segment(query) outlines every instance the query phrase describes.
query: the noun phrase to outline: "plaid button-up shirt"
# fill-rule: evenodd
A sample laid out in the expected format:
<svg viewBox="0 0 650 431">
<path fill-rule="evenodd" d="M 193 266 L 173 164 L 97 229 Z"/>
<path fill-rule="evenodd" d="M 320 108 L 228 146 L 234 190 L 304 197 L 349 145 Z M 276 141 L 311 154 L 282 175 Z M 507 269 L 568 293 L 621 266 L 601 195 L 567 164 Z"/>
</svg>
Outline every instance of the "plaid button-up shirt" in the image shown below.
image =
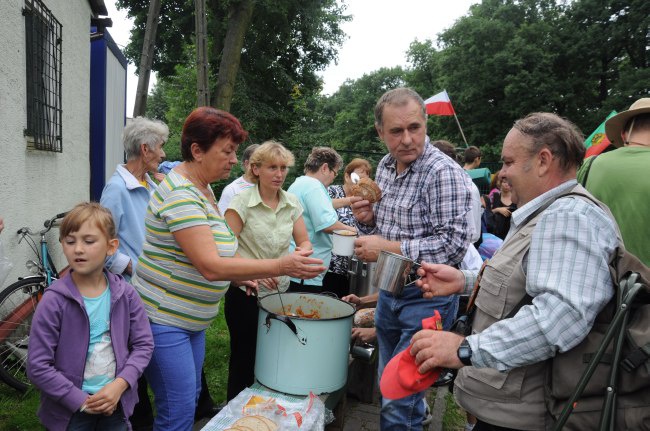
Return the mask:
<svg viewBox="0 0 650 431">
<path fill-rule="evenodd" d="M 375 180 L 382 191 L 382 199 L 374 205 L 375 229 L 360 224 L 359 228 L 362 233 L 377 234 L 390 241 L 400 241 L 402 254 L 414 260 L 455 265 L 461 262 L 469 245 L 470 227 L 467 220 L 467 214 L 471 206 L 471 197 L 466 181 L 471 181 L 459 165 L 430 144 L 425 144 L 424 153 L 401 173 L 397 174 L 396 161 L 389 153 L 379 163 Z"/>
</svg>

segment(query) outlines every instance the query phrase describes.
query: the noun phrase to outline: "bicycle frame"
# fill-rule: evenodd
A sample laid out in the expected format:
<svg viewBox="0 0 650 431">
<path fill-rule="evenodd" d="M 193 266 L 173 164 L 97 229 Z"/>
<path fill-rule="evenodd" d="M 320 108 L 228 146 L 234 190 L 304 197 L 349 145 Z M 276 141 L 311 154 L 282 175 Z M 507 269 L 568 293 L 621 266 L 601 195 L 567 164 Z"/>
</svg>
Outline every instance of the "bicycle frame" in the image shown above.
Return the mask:
<svg viewBox="0 0 650 431">
<path fill-rule="evenodd" d="M 58 279 L 58 274 L 54 266 L 47 246 L 47 242 L 45 238 L 45 234 L 42 232 L 40 241 L 41 251 L 41 263 L 43 270 L 43 275 L 46 280 L 46 286 L 51 285 L 54 280 Z"/>
<path fill-rule="evenodd" d="M 27 276 L 18 278 L 23 280 L 27 279 L 44 277 L 45 281 L 45 285 L 37 294 L 36 302 L 39 302 L 43 294 L 42 290 L 51 285 L 59 276 L 59 275 L 52 261 L 47 245 L 47 241 L 45 235 L 51 228 L 55 219 L 63 217 L 66 214 L 59 214 L 48 223 L 46 222 L 46 229 L 39 232 L 40 234 L 40 264 L 38 264 L 38 275 Z M 32 298 L 30 297 L 12 311 L 0 324 L 0 343 L 4 342 L 9 335 L 27 318 L 33 313 L 33 309 Z M 29 235 L 29 231 L 27 231 L 24 235 Z"/>
</svg>

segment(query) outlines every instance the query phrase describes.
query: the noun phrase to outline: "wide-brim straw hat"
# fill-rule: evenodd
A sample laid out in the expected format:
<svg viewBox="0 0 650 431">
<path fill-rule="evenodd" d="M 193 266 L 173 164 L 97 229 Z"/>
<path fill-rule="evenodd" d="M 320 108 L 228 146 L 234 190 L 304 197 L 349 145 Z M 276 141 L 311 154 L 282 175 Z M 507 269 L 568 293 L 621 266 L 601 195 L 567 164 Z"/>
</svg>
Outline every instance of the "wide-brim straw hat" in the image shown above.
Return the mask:
<svg viewBox="0 0 650 431">
<path fill-rule="evenodd" d="M 621 133 L 627 122 L 633 117 L 645 113 L 650 113 L 650 98 L 641 98 L 633 103 L 628 110 L 617 114 L 606 121 L 605 126 L 606 134 L 612 144 L 617 147 L 621 147 L 624 144 L 622 140 Z"/>
</svg>

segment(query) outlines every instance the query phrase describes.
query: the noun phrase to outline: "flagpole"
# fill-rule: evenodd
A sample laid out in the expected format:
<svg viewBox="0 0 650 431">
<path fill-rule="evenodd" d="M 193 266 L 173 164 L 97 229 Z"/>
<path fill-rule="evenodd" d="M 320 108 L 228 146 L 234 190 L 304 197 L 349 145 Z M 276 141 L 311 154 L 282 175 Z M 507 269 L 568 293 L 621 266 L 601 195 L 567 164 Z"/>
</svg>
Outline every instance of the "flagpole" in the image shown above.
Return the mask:
<svg viewBox="0 0 650 431">
<path fill-rule="evenodd" d="M 454 110 L 454 117 L 456 121 L 460 131 L 462 137 L 465 143 L 466 148 L 469 147 L 461 126 Z"/>
</svg>

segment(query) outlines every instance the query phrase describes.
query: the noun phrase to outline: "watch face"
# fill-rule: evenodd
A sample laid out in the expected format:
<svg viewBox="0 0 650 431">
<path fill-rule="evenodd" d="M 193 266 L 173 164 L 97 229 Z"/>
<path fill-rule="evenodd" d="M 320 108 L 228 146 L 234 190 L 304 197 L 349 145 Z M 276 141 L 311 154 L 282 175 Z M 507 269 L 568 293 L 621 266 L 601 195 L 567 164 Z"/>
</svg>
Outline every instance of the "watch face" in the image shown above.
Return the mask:
<svg viewBox="0 0 650 431">
<path fill-rule="evenodd" d="M 458 357 L 461 362 L 465 365 L 471 365 L 471 359 L 472 353 L 471 348 L 469 344 L 466 339 L 464 340 L 463 340 L 458 349 L 457 354 Z"/>
</svg>

